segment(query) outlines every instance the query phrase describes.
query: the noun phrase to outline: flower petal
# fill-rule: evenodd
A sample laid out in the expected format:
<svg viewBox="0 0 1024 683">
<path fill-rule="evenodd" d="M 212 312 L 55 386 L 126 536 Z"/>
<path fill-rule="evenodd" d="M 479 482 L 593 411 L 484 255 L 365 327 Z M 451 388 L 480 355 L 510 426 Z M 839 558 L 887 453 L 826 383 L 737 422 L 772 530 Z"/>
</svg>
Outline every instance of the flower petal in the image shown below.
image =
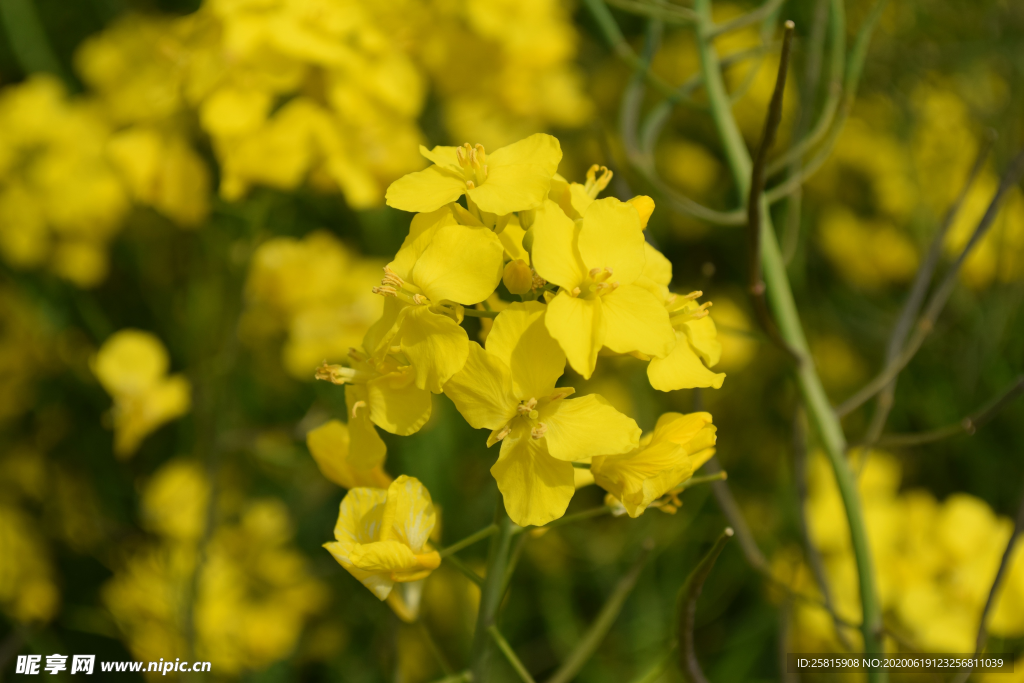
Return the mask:
<svg viewBox="0 0 1024 683">
<path fill-rule="evenodd" d="M 602 397 L 594 393 L 580 398 L 553 401 L 546 410 L 542 410 L 539 418 L 547 427 L 545 438 L 549 453 L 554 458 L 565 461 L 585 462 L 596 456 L 625 453 L 637 448 L 642 433 L 635 421 L 614 408 Z"/>
<path fill-rule="evenodd" d="M 579 253 L 576 243 L 578 230 L 576 224 L 553 202 L 547 200 L 536 210 L 534 222 L 530 229 L 533 235 L 532 262 L 539 275 L 546 280 L 568 290 L 580 285 L 585 278 L 587 270 Z"/>
<path fill-rule="evenodd" d="M 635 351 L 651 356 L 664 357 L 671 351 L 676 339 L 676 334 L 670 323 L 668 312 L 651 292 L 638 285 L 623 285 L 603 297 L 602 313 L 607 331 L 603 344 L 617 353 L 629 353 Z"/>
<path fill-rule="evenodd" d="M 356 545 L 350 550 L 348 559 L 355 568 L 372 573 L 387 573 L 416 570 L 419 564 L 412 550 L 407 546 L 397 541 L 388 540 Z"/>
<path fill-rule="evenodd" d="M 355 466 L 356 457 L 352 455 L 349 427 L 337 420 L 332 420 L 308 432 L 306 439 L 307 445 L 322 474 L 328 479 L 346 489 L 362 487 L 385 488 L 391 483 L 390 479 L 381 467 L 384 457 L 383 448 L 379 454 L 379 458 L 366 469 Z M 376 457 L 378 453 L 363 453 L 361 457 Z"/>
<path fill-rule="evenodd" d="M 496 356 L 487 352 L 478 343 L 470 342 L 468 357 L 461 371 L 455 374 L 444 386 L 444 392 L 453 402 L 461 414 L 473 428 L 494 430 L 505 426 L 516 413 L 517 398 L 513 393 L 512 379 L 507 366 Z"/>
<path fill-rule="evenodd" d="M 427 541 L 436 523 L 436 515 L 430 494 L 424 485 L 417 479 L 402 474 L 388 487 L 387 500 L 382 519 L 381 540 L 396 540 L 411 549 L 413 553 L 420 553 Z"/>
<path fill-rule="evenodd" d="M 341 502 L 334 532 L 336 540 L 344 546 L 373 542 L 379 540 L 380 525 L 387 497 L 387 491 L 382 489 L 356 488 L 349 491 Z"/>
<path fill-rule="evenodd" d="M 428 150 L 425 146 L 420 145 L 419 150 L 421 155 L 433 163 L 443 169 L 458 173 L 461 171 L 456 152 L 458 148 L 453 146 L 437 146 Z"/>
<path fill-rule="evenodd" d="M 503 496 L 506 510 L 513 522 L 521 526 L 541 526 L 563 515 L 575 491 L 572 464 L 551 458 L 542 444 L 542 440 L 532 439 L 528 430 L 520 426 L 504 439 L 498 461 L 492 466 L 491 471 Z"/>
<path fill-rule="evenodd" d="M 634 283 L 641 274 L 645 265 L 644 237 L 636 210 L 630 205 L 612 197 L 593 201 L 584 214 L 578 240 L 579 252 L 588 271 L 594 268 L 610 268 L 613 272 L 611 279 L 625 285 Z"/>
<path fill-rule="evenodd" d="M 350 457 L 354 457 L 356 463 L 383 462 L 386 454 L 386 446 L 377 431 L 372 420 L 373 413 L 370 395 L 367 387 L 350 385 L 345 387 L 345 397 L 349 414 L 348 423 Z M 361 400 L 365 405 L 359 405 Z"/>
<path fill-rule="evenodd" d="M 465 329 L 448 316 L 432 312 L 427 306 L 411 306 L 405 313 L 399 340 L 400 347 L 412 364 L 417 388 L 440 394 L 444 384 L 464 366 L 468 354 L 469 340 Z"/>
<path fill-rule="evenodd" d="M 721 357 L 722 345 L 717 339 L 717 330 L 715 324 L 710 316 L 684 323 L 683 329 L 693 349 L 697 352 L 708 367 L 712 367 L 718 363 Z"/>
<path fill-rule="evenodd" d="M 501 279 L 504 249 L 499 238 L 489 228 L 455 225 L 446 225 L 438 228 L 426 249 L 416 263 L 410 278 L 435 304 L 443 299 L 470 306 L 484 300 L 493 293 Z"/>
<path fill-rule="evenodd" d="M 522 210 L 534 209 L 544 201 L 549 191 L 552 179 L 562 155 L 558 140 L 552 136 L 544 134 L 535 134 L 487 155 L 486 162 L 488 173 L 485 180 L 467 193 L 479 209 L 499 216 Z"/>
<path fill-rule="evenodd" d="M 414 266 L 431 242 L 438 229 L 444 225 L 456 225 L 456 220 L 449 205 L 445 205 L 438 210 L 427 213 L 420 213 L 413 217 L 409 231 L 394 259 L 388 266 L 404 279 L 410 279 Z"/>
<path fill-rule="evenodd" d="M 512 303 L 498 315 L 486 340 L 487 352 L 496 355 L 509 369 L 519 399 L 540 398 L 551 394 L 559 377 L 563 374 L 566 360 L 565 354 L 547 330 L 544 321 L 546 306 L 538 302 Z"/>
<path fill-rule="evenodd" d="M 725 378 L 725 373 L 714 373 L 706 368 L 683 334 L 678 332 L 676 345 L 668 355 L 663 358 L 654 358 L 648 366 L 647 373 L 652 387 L 660 391 L 672 391 L 687 388 L 720 388 Z"/>
<path fill-rule="evenodd" d="M 456 200 L 464 194 L 467 188 L 464 180 L 453 172 L 435 165 L 423 170 L 405 175 L 390 185 L 386 193 L 386 204 L 400 210 L 419 213 L 431 212 L 447 204 Z"/>
<path fill-rule="evenodd" d="M 366 385 L 370 418 L 374 424 L 393 434 L 404 436 L 417 432 L 429 419 L 431 411 L 431 395 L 429 391 L 416 387 L 411 370 L 387 374 L 369 381 Z"/>
<path fill-rule="evenodd" d="M 571 296 L 562 290 L 549 304 L 545 317 L 545 324 L 550 334 L 559 343 L 572 367 L 587 380 L 595 369 L 597 355 L 605 340 L 605 329 L 600 298 L 588 300 Z"/>
</svg>

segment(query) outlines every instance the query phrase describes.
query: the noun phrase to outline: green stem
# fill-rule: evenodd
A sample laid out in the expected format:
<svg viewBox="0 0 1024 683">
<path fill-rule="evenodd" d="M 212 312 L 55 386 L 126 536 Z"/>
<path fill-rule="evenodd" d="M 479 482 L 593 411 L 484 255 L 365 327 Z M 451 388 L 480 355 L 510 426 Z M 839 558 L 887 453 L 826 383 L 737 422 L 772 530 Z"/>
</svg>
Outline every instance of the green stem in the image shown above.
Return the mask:
<svg viewBox="0 0 1024 683">
<path fill-rule="evenodd" d="M 858 573 L 863 616 L 862 631 L 865 653 L 881 655 L 881 609 L 876 586 L 866 528 L 853 475 L 845 458 L 846 442 L 841 426 L 832 409 L 810 355 L 780 249 L 766 204 L 762 201 L 762 264 L 768 299 L 781 335 L 801 359 L 796 371 L 796 379 L 810 418 L 814 424 L 833 469 L 847 516 Z M 712 115 L 722 141 L 728 163 L 741 196 L 748 194 L 751 180 L 752 161 L 731 111 L 716 52 L 707 35 L 711 23 L 710 0 L 696 0 L 695 7 L 701 18 L 697 28 L 697 40 L 704 80 Z M 869 674 L 869 682 L 880 683 L 886 680 L 886 673 L 873 669 Z"/>
<path fill-rule="evenodd" d="M 453 554 L 473 544 L 498 532 L 499 528 L 496 524 L 492 524 L 461 540 L 438 551 L 442 558 Z"/>
<path fill-rule="evenodd" d="M 492 625 L 488 628 L 488 632 L 517 674 L 524 683 L 535 683 L 534 679 L 519 659 L 510 645 L 497 628 L 496 626 Z"/>
<path fill-rule="evenodd" d="M 486 577 L 482 589 L 476 627 L 470 657 L 472 680 L 482 683 L 489 680 L 489 663 L 491 651 L 489 629 L 495 624 L 498 610 L 504 595 L 505 584 L 504 579 L 508 565 L 510 545 L 512 537 L 518 527 L 510 520 L 505 511 L 503 502 L 499 496 L 494 522 L 499 531 L 492 539 L 488 559 Z"/>
</svg>

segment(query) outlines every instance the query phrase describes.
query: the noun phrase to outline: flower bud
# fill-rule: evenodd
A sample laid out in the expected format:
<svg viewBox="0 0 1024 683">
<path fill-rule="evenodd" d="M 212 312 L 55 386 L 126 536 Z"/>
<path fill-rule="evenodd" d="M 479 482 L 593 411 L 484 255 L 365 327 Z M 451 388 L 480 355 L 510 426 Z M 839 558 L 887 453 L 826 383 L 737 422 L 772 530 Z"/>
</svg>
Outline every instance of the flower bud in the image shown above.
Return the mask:
<svg viewBox="0 0 1024 683">
<path fill-rule="evenodd" d="M 511 261 L 505 266 L 502 280 L 509 292 L 513 294 L 520 295 L 524 294 L 530 291 L 533 285 L 533 276 L 531 268 L 526 262 L 521 259 L 516 259 Z"/>
<path fill-rule="evenodd" d="M 639 215 L 642 229 L 646 229 L 649 220 L 654 211 L 655 205 L 653 199 L 647 196 L 639 195 L 627 201 L 637 210 Z"/>
</svg>

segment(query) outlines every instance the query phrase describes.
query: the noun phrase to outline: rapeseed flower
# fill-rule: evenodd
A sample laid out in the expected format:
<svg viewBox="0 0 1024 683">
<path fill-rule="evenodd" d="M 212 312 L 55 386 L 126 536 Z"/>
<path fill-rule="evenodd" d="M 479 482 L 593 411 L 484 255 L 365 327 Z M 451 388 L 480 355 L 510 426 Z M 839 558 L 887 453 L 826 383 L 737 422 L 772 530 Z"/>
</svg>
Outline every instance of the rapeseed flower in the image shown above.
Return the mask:
<svg viewBox="0 0 1024 683">
<path fill-rule="evenodd" d="M 574 389 L 555 386 L 565 367 L 565 355 L 544 326 L 545 306 L 538 302 L 512 303 L 496 317 L 484 348 L 472 342 L 466 366 L 445 385 L 444 391 L 472 427 L 491 430 L 487 446 L 502 442 L 499 458 L 491 470 L 503 495 L 508 515 L 518 525 L 543 525 L 563 515 L 574 492 L 573 462 L 589 462 L 594 455 L 626 453 L 636 448 L 641 432 L 634 421 L 616 410 L 597 394 L 568 400 Z"/>
<path fill-rule="evenodd" d="M 348 426 L 336 420 L 332 420 L 308 432 L 306 439 L 307 445 L 322 474 L 331 481 L 346 489 L 361 488 L 365 487 L 386 489 L 392 480 L 383 470 L 382 465 L 384 453 L 378 450 L 373 455 L 380 460 L 367 467 L 358 465 L 365 465 L 365 459 L 352 458 L 353 448 Z"/>
<path fill-rule="evenodd" d="M 440 556 L 427 545 L 436 522 L 436 514 L 428 491 L 417 479 L 402 475 L 392 482 L 386 490 L 374 488 L 357 488 L 350 490 L 342 501 L 334 533 L 336 540 L 323 545 L 343 567 L 382 601 L 387 599 L 396 583 L 414 582 L 424 578 L 440 565 Z"/>
<path fill-rule="evenodd" d="M 676 338 L 665 307 L 641 280 L 647 259 L 639 212 L 632 206 L 610 197 L 591 202 L 577 224 L 549 199 L 537 210 L 533 227 L 533 264 L 539 275 L 560 288 L 550 301 L 545 318 L 548 330 L 565 352 L 571 366 L 586 379 L 594 372 L 598 352 L 605 346 L 615 353 L 638 353 L 661 358 L 669 353 Z"/>
</svg>

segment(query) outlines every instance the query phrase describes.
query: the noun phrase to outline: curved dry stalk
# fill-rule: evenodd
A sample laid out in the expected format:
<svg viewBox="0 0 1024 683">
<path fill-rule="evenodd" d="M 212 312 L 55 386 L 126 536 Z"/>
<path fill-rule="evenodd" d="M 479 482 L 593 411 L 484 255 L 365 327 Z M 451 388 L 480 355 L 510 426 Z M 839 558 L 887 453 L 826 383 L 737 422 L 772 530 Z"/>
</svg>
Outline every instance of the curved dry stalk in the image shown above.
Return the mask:
<svg viewBox="0 0 1024 683">
<path fill-rule="evenodd" d="M 707 683 L 696 656 L 693 639 L 696 615 L 696 604 L 704 585 L 725 545 L 735 532 L 728 526 L 718 538 L 713 546 L 690 573 L 680 590 L 677 600 L 678 627 L 677 636 L 679 647 L 679 663 L 684 679 L 690 683 Z"/>
</svg>

